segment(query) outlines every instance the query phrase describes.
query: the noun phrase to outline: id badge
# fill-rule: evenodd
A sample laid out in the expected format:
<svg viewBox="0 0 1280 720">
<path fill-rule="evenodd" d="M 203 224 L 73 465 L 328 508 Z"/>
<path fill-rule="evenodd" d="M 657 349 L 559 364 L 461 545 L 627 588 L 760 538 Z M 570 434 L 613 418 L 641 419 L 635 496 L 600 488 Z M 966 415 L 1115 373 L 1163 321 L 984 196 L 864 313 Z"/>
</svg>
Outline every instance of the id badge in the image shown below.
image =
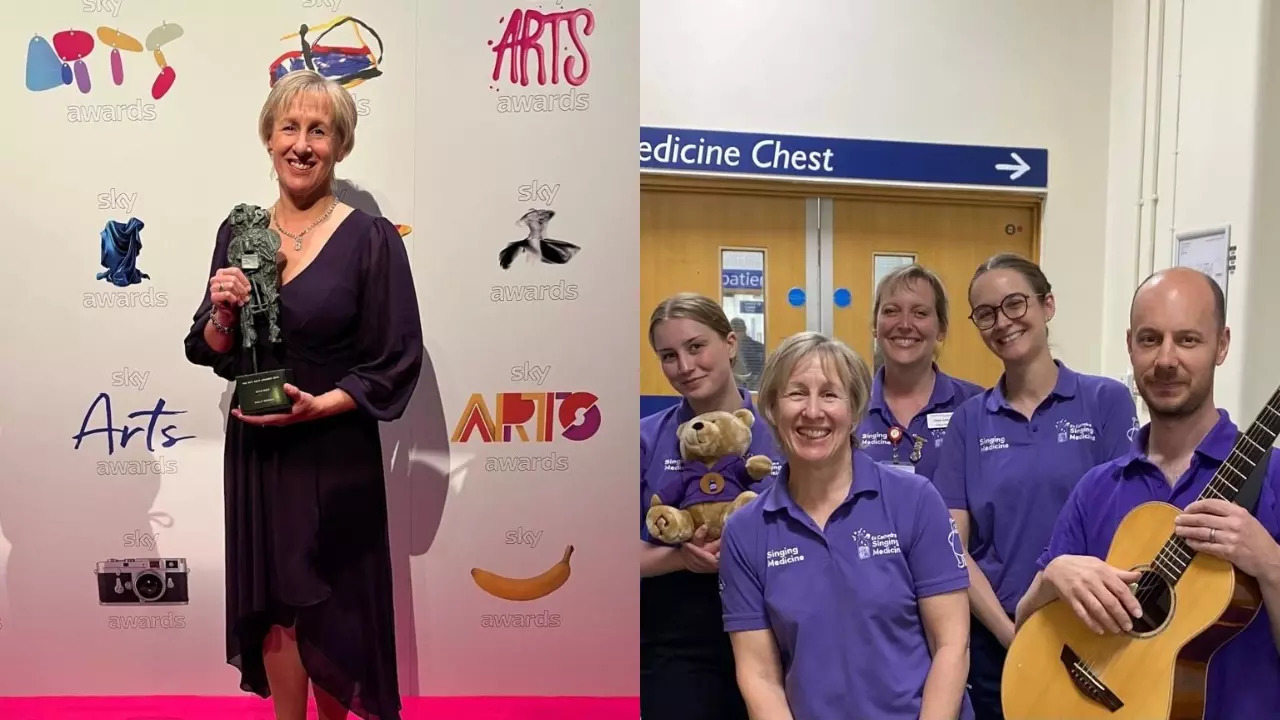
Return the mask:
<svg viewBox="0 0 1280 720">
<path fill-rule="evenodd" d="M 931 430 L 947 428 L 950 420 L 953 413 L 949 412 L 943 413 L 930 413 L 926 416 L 927 426 Z"/>
<path fill-rule="evenodd" d="M 913 464 L 894 461 L 888 461 L 883 464 L 889 467 L 905 471 L 912 474 L 915 474 L 915 467 Z"/>
</svg>

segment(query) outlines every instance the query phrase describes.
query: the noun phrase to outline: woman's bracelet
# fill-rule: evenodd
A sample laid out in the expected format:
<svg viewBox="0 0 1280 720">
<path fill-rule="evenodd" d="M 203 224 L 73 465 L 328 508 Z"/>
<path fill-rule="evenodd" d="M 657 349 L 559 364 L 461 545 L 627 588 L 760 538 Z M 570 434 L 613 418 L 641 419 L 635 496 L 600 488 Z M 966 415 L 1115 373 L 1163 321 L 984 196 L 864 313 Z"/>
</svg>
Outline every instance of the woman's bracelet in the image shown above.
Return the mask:
<svg viewBox="0 0 1280 720">
<path fill-rule="evenodd" d="M 210 320 L 212 324 L 217 332 L 225 335 L 229 335 L 233 332 L 231 328 L 223 325 L 217 319 L 217 307 L 211 307 L 210 312 Z"/>
</svg>

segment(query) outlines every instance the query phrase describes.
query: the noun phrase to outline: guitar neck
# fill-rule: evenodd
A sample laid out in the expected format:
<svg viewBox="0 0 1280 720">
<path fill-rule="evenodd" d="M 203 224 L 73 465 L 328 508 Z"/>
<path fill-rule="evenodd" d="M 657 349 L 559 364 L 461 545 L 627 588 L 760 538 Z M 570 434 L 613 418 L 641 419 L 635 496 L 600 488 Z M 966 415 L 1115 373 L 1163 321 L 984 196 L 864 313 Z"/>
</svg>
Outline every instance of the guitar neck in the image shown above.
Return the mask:
<svg viewBox="0 0 1280 720">
<path fill-rule="evenodd" d="M 1280 387 L 1273 394 L 1246 431 L 1238 436 L 1230 453 L 1197 499 L 1219 499 L 1234 503 L 1250 475 L 1280 434 Z M 1182 538 L 1172 534 L 1153 563 L 1153 567 L 1172 584 L 1176 584 L 1189 565 L 1195 553 Z"/>
<path fill-rule="evenodd" d="M 1278 389 L 1260 411 L 1257 417 L 1247 430 L 1238 436 L 1230 453 L 1201 493 L 1198 499 L 1218 499 L 1234 502 L 1244 484 L 1258 463 L 1280 434 L 1280 389 Z"/>
</svg>

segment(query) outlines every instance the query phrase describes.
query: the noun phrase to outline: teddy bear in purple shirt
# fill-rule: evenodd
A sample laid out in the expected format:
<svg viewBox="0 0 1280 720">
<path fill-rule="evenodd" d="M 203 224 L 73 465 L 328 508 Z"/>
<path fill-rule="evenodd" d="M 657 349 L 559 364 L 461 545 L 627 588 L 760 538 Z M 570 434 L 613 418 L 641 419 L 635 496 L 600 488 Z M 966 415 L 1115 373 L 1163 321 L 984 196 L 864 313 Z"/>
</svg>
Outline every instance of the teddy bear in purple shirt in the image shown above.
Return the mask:
<svg viewBox="0 0 1280 720">
<path fill-rule="evenodd" d="M 707 526 L 707 541 L 719 538 L 728 516 L 758 496 L 750 487 L 771 474 L 773 461 L 765 455 L 746 456 L 752 441 L 753 412 L 743 408 L 734 412 L 714 411 L 698 415 L 677 427 L 682 464 L 682 470 L 667 473 L 658 492 L 653 495 L 646 517 L 647 528 L 652 538 L 671 545 L 690 540 L 699 526 Z"/>
</svg>

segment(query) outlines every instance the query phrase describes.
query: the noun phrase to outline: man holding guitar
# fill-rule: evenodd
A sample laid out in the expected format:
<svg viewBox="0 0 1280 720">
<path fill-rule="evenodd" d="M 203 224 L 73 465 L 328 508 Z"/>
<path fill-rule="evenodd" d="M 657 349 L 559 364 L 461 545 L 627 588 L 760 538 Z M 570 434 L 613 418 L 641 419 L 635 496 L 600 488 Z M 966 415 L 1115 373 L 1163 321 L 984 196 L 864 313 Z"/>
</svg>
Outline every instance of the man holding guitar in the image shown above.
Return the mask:
<svg viewBox="0 0 1280 720">
<path fill-rule="evenodd" d="M 1214 372 L 1227 356 L 1230 338 L 1222 290 L 1211 278 L 1193 269 L 1174 268 L 1151 275 L 1134 293 L 1127 342 L 1134 376 L 1152 420 L 1138 432 L 1132 453 L 1092 469 L 1079 481 L 1057 521 L 1048 547 L 1039 560 L 1040 571 L 1017 607 L 1015 622 L 1021 632 L 1028 617 L 1053 600 L 1064 600 L 1082 623 L 1099 636 L 1134 630 L 1144 612 L 1133 590 L 1141 575 L 1112 566 L 1101 559 L 1124 549 L 1111 547 L 1122 520 L 1141 504 L 1156 501 L 1175 505 L 1173 531 L 1193 552 L 1222 559 L 1257 581 L 1262 606 L 1249 624 L 1212 655 L 1202 687 L 1194 683 L 1190 706 L 1171 682 L 1172 659 L 1145 678 L 1117 671 L 1115 655 L 1096 654 L 1087 664 L 1125 706 L 1111 717 L 1200 717 L 1199 700 L 1206 720 L 1274 717 L 1280 706 L 1280 523 L 1280 460 L 1271 457 L 1252 514 L 1232 501 L 1199 498 L 1233 450 L 1240 435 L 1237 426 L 1213 402 Z M 1191 569 L 1177 589 L 1177 603 L 1196 604 Z M 1133 635 L 1126 645 L 1111 645 L 1113 651 L 1135 651 L 1133 643 L 1158 643 L 1159 629 L 1149 636 Z M 1026 713 L 1037 690 L 1027 687 L 1017 702 Z M 1276 428 L 1280 417 L 1263 417 L 1274 410 L 1269 403 L 1257 420 Z M 1062 666 L 1057 645 L 1043 667 Z M 1144 700 L 1139 685 L 1145 680 L 1151 699 Z M 1174 606 L 1168 615 L 1198 611 Z M 1107 717 L 1100 705 L 1089 717 Z M 1075 648 L 1086 646 L 1088 639 L 1077 637 Z M 1011 696 L 1006 694 L 1006 712 L 1010 712 Z M 1030 666 L 1027 654 L 1017 661 Z M 1212 598 L 1202 600 L 1200 614 Z"/>
</svg>

